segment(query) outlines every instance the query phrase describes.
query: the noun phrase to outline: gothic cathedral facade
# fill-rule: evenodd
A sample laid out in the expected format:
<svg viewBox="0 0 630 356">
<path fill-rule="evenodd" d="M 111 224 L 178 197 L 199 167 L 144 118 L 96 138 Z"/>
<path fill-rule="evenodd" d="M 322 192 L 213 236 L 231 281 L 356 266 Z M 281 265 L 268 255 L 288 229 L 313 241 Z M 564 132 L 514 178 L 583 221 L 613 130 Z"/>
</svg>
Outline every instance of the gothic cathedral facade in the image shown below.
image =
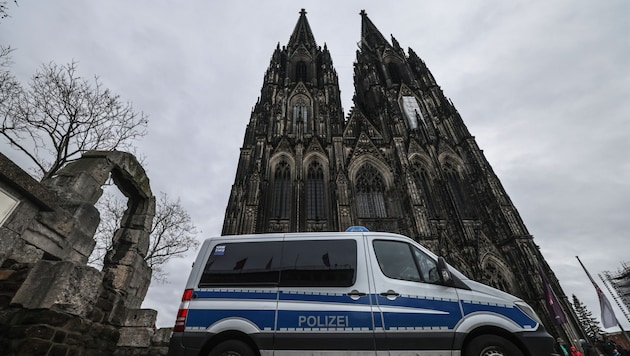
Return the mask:
<svg viewBox="0 0 630 356">
<path fill-rule="evenodd" d="M 337 75 L 328 49 L 317 45 L 303 9 L 287 45 L 275 49 L 265 75 L 260 97 L 253 110 L 246 130 L 235 179 L 226 211 L 222 234 L 251 234 L 271 232 L 342 231 L 352 225 L 362 225 L 373 231 L 395 232 L 415 239 L 470 277 L 521 297 L 537 309 L 551 333 L 557 336 L 574 338 L 575 328 L 556 325 L 546 307 L 544 290 L 539 270 L 544 270 L 569 316 L 569 324 L 577 325 L 567 299 L 508 195 L 450 100 L 446 98 L 425 63 L 410 48 L 407 55 L 395 39 L 386 40 L 365 13 L 361 12 L 361 36 L 354 66 L 354 106 L 344 119 Z"/>
</svg>

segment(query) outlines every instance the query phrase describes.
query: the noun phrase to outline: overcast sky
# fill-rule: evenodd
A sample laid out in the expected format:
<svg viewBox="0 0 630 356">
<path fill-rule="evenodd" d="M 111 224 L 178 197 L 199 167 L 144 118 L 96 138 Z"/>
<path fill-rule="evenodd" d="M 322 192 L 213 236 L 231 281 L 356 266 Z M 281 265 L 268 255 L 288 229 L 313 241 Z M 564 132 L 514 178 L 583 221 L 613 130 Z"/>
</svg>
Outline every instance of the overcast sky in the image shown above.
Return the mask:
<svg viewBox="0 0 630 356">
<path fill-rule="evenodd" d="M 226 206 L 246 126 L 261 89 L 264 74 L 277 43 L 286 45 L 303 7 L 318 45 L 327 44 L 339 77 L 345 114 L 352 105 L 352 67 L 360 35 L 360 9 L 364 10 L 386 38 L 392 33 L 404 49 L 410 47 L 424 60 L 447 96 L 451 99 L 510 196 L 569 298 L 575 293 L 598 318 L 600 312 L 595 291 L 574 256 L 579 256 L 594 277 L 604 271 L 616 271 L 623 262 L 630 262 L 630 2 L 626 0 L 595 1 L 569 0 L 543 1 L 265 1 L 196 1 L 135 0 L 86 1 L 74 0 L 42 1 L 19 0 L 18 6 L 9 1 L 9 17 L 0 23 L 0 44 L 14 47 L 12 71 L 24 84 L 42 63 L 78 61 L 78 73 L 87 79 L 97 74 L 104 85 L 149 115 L 149 134 L 136 144 L 146 159 L 146 166 L 154 193 L 165 192 L 174 198 L 179 197 L 202 233 L 199 239 L 220 234 Z M 152 285 L 142 307 L 159 310 L 158 326 L 172 326 L 195 250 L 188 257 L 169 263 L 170 283 Z M 26 169 L 29 162 L 0 142 L 0 150 Z M 616 307 L 618 319 L 629 328 L 624 316 Z"/>
</svg>

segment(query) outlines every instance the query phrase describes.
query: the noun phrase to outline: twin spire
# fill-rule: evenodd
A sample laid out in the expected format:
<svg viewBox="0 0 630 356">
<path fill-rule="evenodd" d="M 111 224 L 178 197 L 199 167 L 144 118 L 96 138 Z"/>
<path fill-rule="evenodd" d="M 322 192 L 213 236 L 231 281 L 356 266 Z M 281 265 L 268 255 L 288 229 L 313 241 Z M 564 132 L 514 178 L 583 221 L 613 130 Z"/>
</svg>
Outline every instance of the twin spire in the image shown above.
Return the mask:
<svg viewBox="0 0 630 356">
<path fill-rule="evenodd" d="M 300 16 L 288 43 L 288 48 L 295 48 L 301 44 L 302 44 L 309 49 L 318 47 L 317 45 L 306 16 L 307 12 L 303 9 L 301 9 Z M 390 46 L 388 42 L 368 17 L 365 10 L 361 10 L 360 14 L 362 18 L 361 33 L 361 45 L 373 49 L 385 46 Z"/>
<path fill-rule="evenodd" d="M 301 44 L 305 45 L 307 49 L 317 48 L 317 45 L 310 27 L 308 21 L 306 17 L 306 13 L 305 9 L 301 9 L 300 16 L 288 43 L 288 48 L 295 48 Z"/>
</svg>

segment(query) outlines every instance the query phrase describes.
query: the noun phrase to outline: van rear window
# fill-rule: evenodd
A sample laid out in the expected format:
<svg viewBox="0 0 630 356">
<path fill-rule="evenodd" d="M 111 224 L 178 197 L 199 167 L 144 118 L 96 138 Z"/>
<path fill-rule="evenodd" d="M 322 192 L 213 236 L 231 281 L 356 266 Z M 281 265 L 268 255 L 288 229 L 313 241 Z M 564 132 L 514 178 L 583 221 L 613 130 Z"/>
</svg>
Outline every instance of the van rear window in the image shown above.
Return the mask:
<svg viewBox="0 0 630 356">
<path fill-rule="evenodd" d="M 356 277 L 356 242 L 352 240 L 345 240 L 311 240 L 282 242 L 278 241 L 268 242 L 229 243 L 216 245 L 211 252 L 201 277 L 199 287 L 220 286 L 279 286 L 311 287 L 330 286 L 334 287 L 349 286 L 353 285 Z"/>
<path fill-rule="evenodd" d="M 232 243 L 216 245 L 213 249 L 204 269 L 199 285 L 199 287 L 221 285 L 231 286 L 238 285 L 277 285 L 279 278 L 282 242 L 278 241 L 274 242 L 260 242 Z"/>
</svg>

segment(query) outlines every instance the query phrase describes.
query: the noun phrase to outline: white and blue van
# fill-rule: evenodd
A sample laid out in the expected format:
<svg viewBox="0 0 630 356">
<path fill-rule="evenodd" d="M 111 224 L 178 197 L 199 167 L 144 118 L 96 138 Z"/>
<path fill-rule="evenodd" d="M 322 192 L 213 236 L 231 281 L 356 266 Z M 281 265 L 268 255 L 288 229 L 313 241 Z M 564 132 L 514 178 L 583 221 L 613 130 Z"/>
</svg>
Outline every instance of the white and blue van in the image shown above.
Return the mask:
<svg viewBox="0 0 630 356">
<path fill-rule="evenodd" d="M 203 243 L 188 280 L 170 343 L 169 355 L 249 356 L 260 355 L 332 355 L 539 356 L 553 355 L 553 340 L 531 307 L 516 297 L 469 279 L 410 238 L 395 234 L 361 231 L 353 232 L 285 233 L 212 237 Z"/>
</svg>

